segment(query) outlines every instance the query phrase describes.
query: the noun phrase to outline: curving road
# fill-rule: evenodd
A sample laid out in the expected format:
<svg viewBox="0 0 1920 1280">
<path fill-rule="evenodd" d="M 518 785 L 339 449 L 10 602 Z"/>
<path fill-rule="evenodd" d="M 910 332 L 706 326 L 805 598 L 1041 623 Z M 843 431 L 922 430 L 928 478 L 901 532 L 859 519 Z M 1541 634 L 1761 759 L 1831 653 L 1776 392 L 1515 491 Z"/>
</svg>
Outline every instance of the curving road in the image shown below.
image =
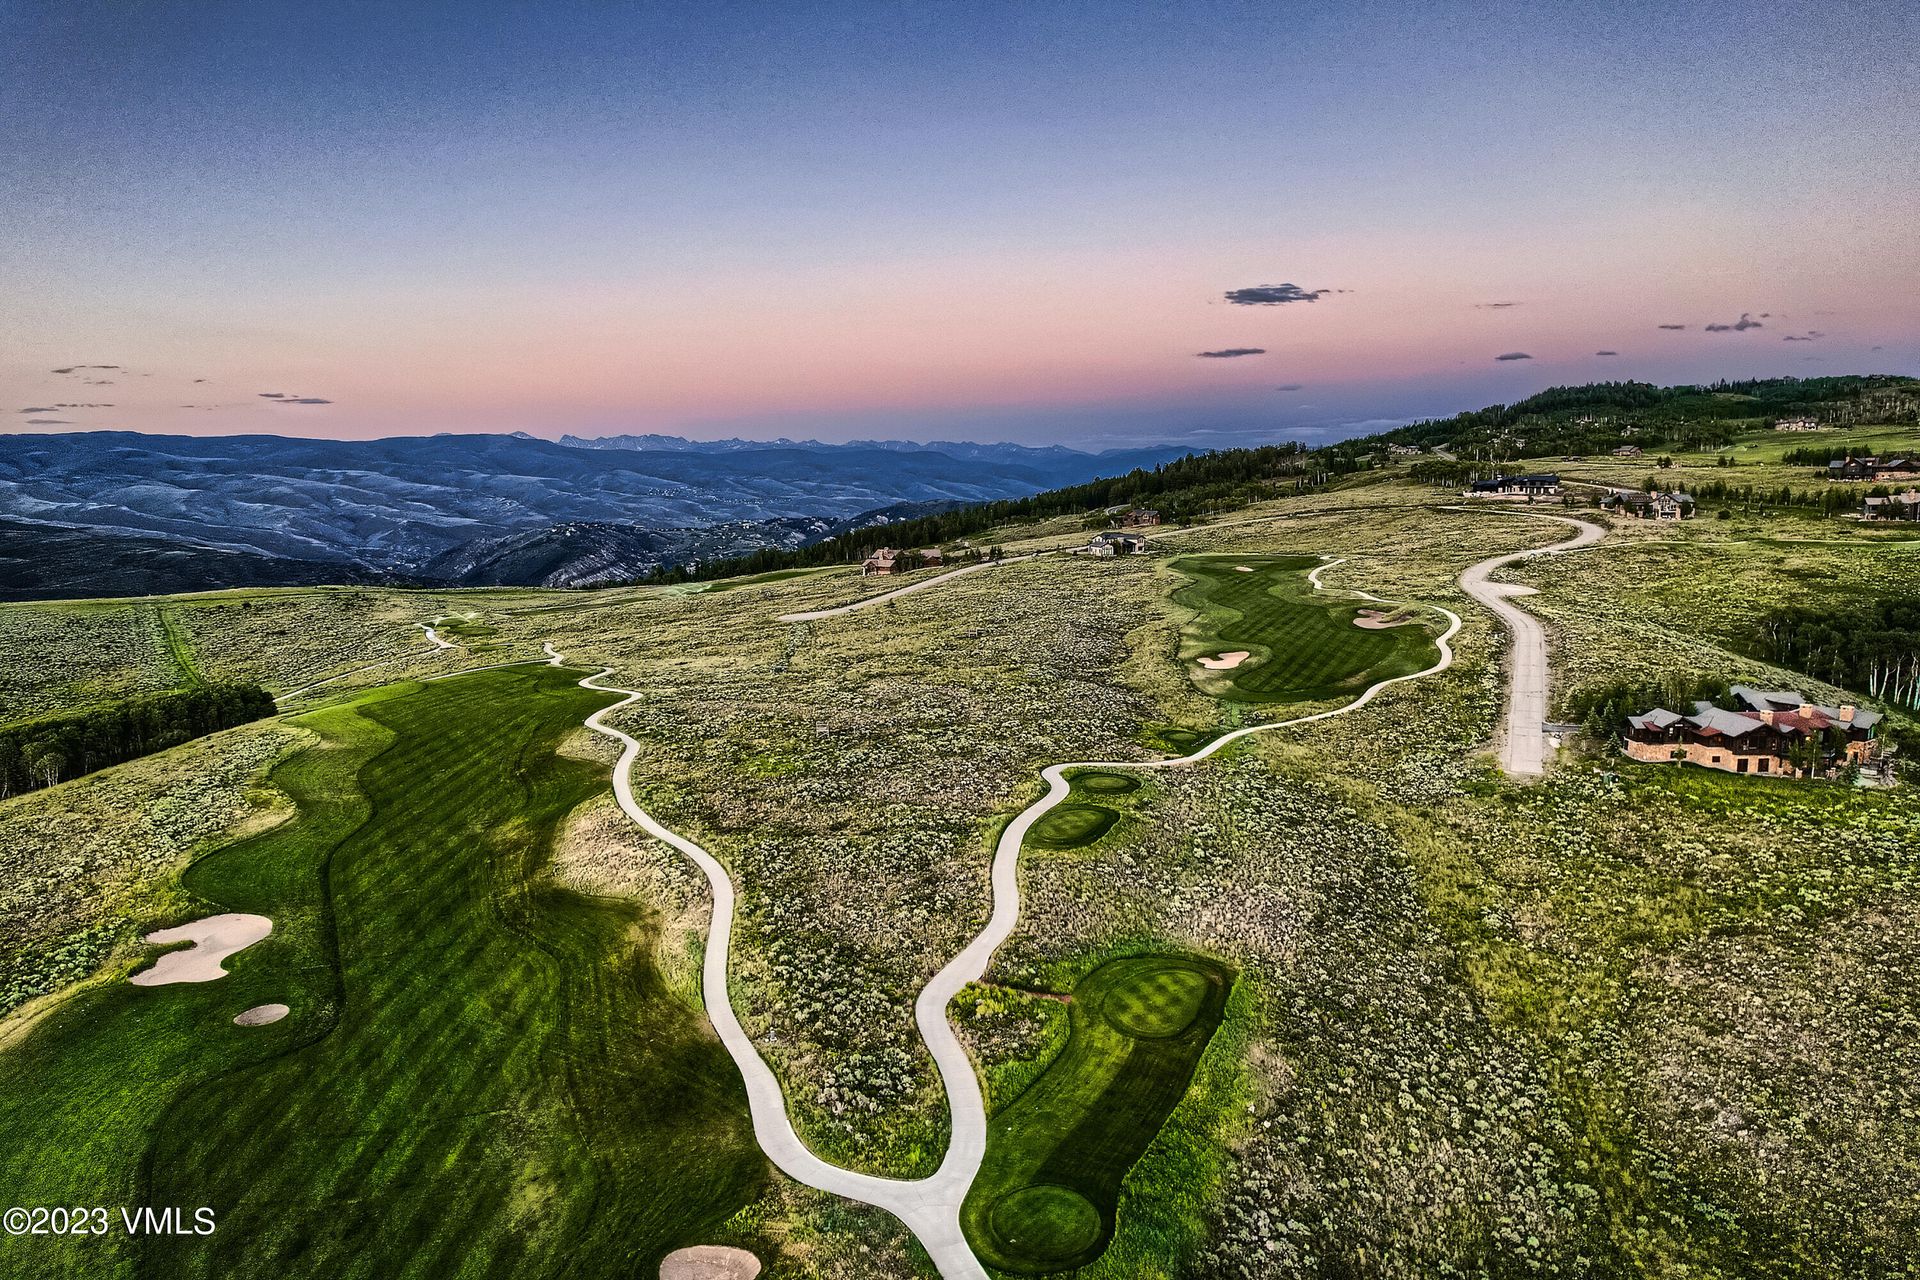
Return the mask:
<svg viewBox="0 0 1920 1280">
<path fill-rule="evenodd" d="M 1491 574 L 1501 567 L 1538 556 L 1558 554 L 1595 543 L 1606 535 L 1606 529 L 1583 520 L 1526 512 L 1502 512 L 1552 521 L 1575 527 L 1576 536 L 1564 542 L 1494 557 L 1471 566 L 1459 577 L 1459 587 L 1498 616 L 1514 637 L 1509 666 L 1507 709 L 1499 749 L 1500 766 L 1511 776 L 1538 776 L 1544 773 L 1547 755 L 1546 736 L 1543 729 L 1548 707 L 1549 663 L 1546 633 L 1538 619 L 1512 602 L 1513 597 L 1534 594 L 1535 588 L 1489 581 Z"/>
<path fill-rule="evenodd" d="M 1352 702 L 1330 710 L 1228 732 L 1187 756 L 1154 761 L 1088 761 L 1054 764 L 1041 772 L 1049 790 L 1017 816 L 998 839 L 991 865 L 992 909 L 983 930 L 928 982 L 915 1003 L 916 1023 L 941 1076 L 950 1114 L 951 1136 L 943 1162 L 933 1174 L 917 1180 L 889 1179 L 847 1170 L 816 1157 L 794 1131 L 780 1083 L 742 1028 L 731 1002 L 727 970 L 736 893 L 725 867 L 703 848 L 659 823 L 636 802 L 630 772 L 639 750 L 638 741 L 604 720 L 641 697 L 641 693 L 605 682 L 611 667 L 580 680 L 583 687 L 624 695 L 621 701 L 588 717 L 587 726 L 623 744 L 612 776 L 618 804 L 644 831 L 681 852 L 707 875 L 714 903 L 703 965 L 702 996 L 715 1030 L 743 1075 L 757 1141 L 778 1169 L 806 1185 L 885 1209 L 901 1219 L 921 1242 L 946 1280 L 986 1280 L 987 1274 L 967 1243 L 958 1221 L 961 1204 L 978 1171 L 986 1145 L 987 1117 L 975 1067 L 946 1017 L 950 1003 L 963 987 L 983 976 L 997 948 L 1013 933 L 1021 912 L 1017 863 L 1026 835 L 1035 822 L 1070 795 L 1069 770 L 1175 769 L 1202 761 L 1242 738 L 1341 716 L 1368 705 L 1387 687 L 1442 672 L 1455 660 L 1450 642 L 1463 624 L 1457 614 L 1437 608 L 1449 623 L 1437 640 L 1440 659 L 1422 671 L 1375 682 Z M 884 596 L 847 606 L 788 618 L 832 616 L 884 600 Z M 1318 576 L 1337 561 L 1318 567 L 1309 577 L 1316 589 L 1326 590 Z M 563 659 L 550 643 L 543 648 L 557 666 Z M 950 573 L 910 587 L 919 590 L 956 574 Z M 1380 598 L 1358 591 L 1349 594 L 1375 602 Z"/>
<path fill-rule="evenodd" d="M 1035 552 L 1026 554 L 984 561 L 947 571 L 932 577 L 920 580 L 887 592 L 836 607 L 778 615 L 776 621 L 792 623 L 810 621 L 843 615 L 874 606 L 929 588 L 952 579 L 1006 564 L 1032 559 L 1052 552 Z"/>
</svg>

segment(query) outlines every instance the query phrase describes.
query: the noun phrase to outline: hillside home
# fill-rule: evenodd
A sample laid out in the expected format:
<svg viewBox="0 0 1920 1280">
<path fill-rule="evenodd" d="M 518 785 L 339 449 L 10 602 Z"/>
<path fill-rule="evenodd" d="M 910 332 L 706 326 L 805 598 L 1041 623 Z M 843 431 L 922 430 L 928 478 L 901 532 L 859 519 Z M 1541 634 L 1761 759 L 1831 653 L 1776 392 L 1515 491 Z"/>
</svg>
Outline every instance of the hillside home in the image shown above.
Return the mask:
<svg viewBox="0 0 1920 1280">
<path fill-rule="evenodd" d="M 937 548 L 930 548 L 919 551 L 918 555 L 921 562 L 921 567 L 930 568 L 942 567 L 944 563 L 943 553 Z"/>
<path fill-rule="evenodd" d="M 1613 512 L 1643 518 L 1652 516 L 1654 506 L 1654 495 L 1639 491 L 1621 490 L 1610 493 L 1601 499 L 1602 507 Z"/>
<path fill-rule="evenodd" d="M 1125 513 L 1120 522 L 1122 527 L 1152 527 L 1162 525 L 1162 516 L 1158 510 L 1152 509 L 1133 508 Z"/>
<path fill-rule="evenodd" d="M 1920 489 L 1910 489 L 1904 492 L 1881 496 L 1870 496 L 1863 501 L 1862 518 L 1869 520 L 1895 520 L 1920 521 Z"/>
<path fill-rule="evenodd" d="M 1495 479 L 1472 482 L 1467 493 L 1477 496 L 1521 497 L 1529 498 L 1556 495 L 1561 491 L 1558 476 L 1554 474 L 1504 475 Z"/>
<path fill-rule="evenodd" d="M 1627 718 L 1622 747 L 1629 757 L 1645 762 L 1693 764 L 1732 773 L 1790 777 L 1833 776 L 1848 766 L 1872 767 L 1879 762 L 1877 732 L 1881 714 L 1849 705 L 1830 707 L 1811 704 L 1799 692 L 1757 689 L 1736 685 L 1730 692 L 1739 710 L 1726 710 L 1708 702 L 1696 702 L 1690 715 L 1661 708 Z"/>
<path fill-rule="evenodd" d="M 1144 553 L 1149 545 L 1145 535 L 1117 532 L 1097 534 L 1091 541 L 1087 549 L 1088 554 L 1104 558 L 1119 555 L 1132 555 Z"/>
<path fill-rule="evenodd" d="M 1815 419 L 1805 416 L 1780 420 L 1773 425 L 1773 429 L 1777 431 L 1802 432 L 1820 430 L 1820 423 Z"/>
<path fill-rule="evenodd" d="M 1633 445 L 1623 445 L 1611 450 L 1613 456 L 1626 458 L 1642 456 L 1643 452 L 1641 447 Z"/>
<path fill-rule="evenodd" d="M 1661 493 L 1654 495 L 1653 514 L 1656 519 L 1684 519 L 1693 517 L 1696 507 L 1694 499 L 1686 493 L 1677 491 L 1669 493 Z"/>
<path fill-rule="evenodd" d="M 1828 480 L 1847 481 L 1875 480 L 1900 482 L 1920 478 L 1920 458 L 1910 456 L 1881 458 L 1876 456 L 1849 457 L 1829 462 L 1827 466 Z"/>
<path fill-rule="evenodd" d="M 911 567 L 904 553 L 892 548 L 880 548 L 870 555 L 862 562 L 862 576 L 889 576 L 907 573 Z"/>
</svg>

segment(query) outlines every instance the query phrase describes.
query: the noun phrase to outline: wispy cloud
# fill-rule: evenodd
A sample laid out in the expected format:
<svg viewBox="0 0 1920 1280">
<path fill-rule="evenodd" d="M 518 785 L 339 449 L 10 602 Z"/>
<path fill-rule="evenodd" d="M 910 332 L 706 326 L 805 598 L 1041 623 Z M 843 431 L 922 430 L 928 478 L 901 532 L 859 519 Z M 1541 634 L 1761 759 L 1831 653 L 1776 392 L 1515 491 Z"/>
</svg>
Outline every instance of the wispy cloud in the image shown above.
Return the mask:
<svg viewBox="0 0 1920 1280">
<path fill-rule="evenodd" d="M 1200 358 L 1221 359 L 1244 357 L 1265 354 L 1265 349 L 1259 348 L 1229 348 L 1197 353 Z"/>
<path fill-rule="evenodd" d="M 52 425 L 73 425 L 66 420 L 38 418 L 28 420 L 27 425 L 39 426 Z"/>
<path fill-rule="evenodd" d="M 1688 327 L 1684 324 L 1661 324 L 1657 327 L 1662 330 L 1675 331 L 1682 331 Z"/>
<path fill-rule="evenodd" d="M 1309 290 L 1292 283 L 1274 284 L 1241 288 L 1228 291 L 1224 294 L 1226 300 L 1237 305 L 1281 305 L 1299 302 L 1313 302 L 1329 294 L 1345 291 L 1324 288 Z"/>
<path fill-rule="evenodd" d="M 1704 331 L 1712 333 L 1729 332 L 1741 332 L 1764 327 L 1762 321 L 1754 318 L 1748 313 L 1742 313 L 1738 321 L 1730 324 L 1720 323 L 1710 323 L 1704 326 Z"/>
<path fill-rule="evenodd" d="M 52 370 L 53 373 L 64 375 L 86 370 L 120 370 L 122 366 L 106 364 L 81 364 Z"/>
<path fill-rule="evenodd" d="M 1507 309 L 1517 307 L 1523 304 L 1517 301 L 1497 301 L 1474 304 L 1475 309 Z"/>
<path fill-rule="evenodd" d="M 301 405 L 326 405 L 334 403 L 329 399 L 275 392 L 277 393 L 257 393 L 260 398 L 265 398 L 280 404 Z"/>
<path fill-rule="evenodd" d="M 1304 389 L 1304 384 L 1284 384 L 1277 387 L 1276 390 L 1282 392 L 1296 392 Z"/>
<path fill-rule="evenodd" d="M 1595 355 L 1601 357 L 1613 357 L 1619 354 L 1616 350 L 1601 350 L 1596 352 Z"/>
<path fill-rule="evenodd" d="M 1781 340 L 1786 342 L 1804 342 L 1813 341 L 1825 336 L 1823 332 L 1811 330 L 1802 335 L 1786 335 Z"/>
<path fill-rule="evenodd" d="M 1533 358 L 1529 353 L 1521 352 L 1509 352 L 1497 355 L 1494 359 L 1501 362 L 1528 360 Z"/>
</svg>

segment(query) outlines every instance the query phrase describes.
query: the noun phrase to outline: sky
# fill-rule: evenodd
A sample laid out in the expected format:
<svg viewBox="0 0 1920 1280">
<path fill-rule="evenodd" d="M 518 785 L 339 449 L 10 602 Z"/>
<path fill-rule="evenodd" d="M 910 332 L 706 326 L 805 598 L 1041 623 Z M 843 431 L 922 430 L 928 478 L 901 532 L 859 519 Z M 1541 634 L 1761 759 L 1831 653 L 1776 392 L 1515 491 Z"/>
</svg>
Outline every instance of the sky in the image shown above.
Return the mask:
<svg viewBox="0 0 1920 1280">
<path fill-rule="evenodd" d="M 0 0 L 0 431 L 127 430 L 365 437 L 450 431 L 1010 440 L 1090 446 L 1341 436 L 1578 382 L 1920 371 L 1920 7 L 1909 0 L 1428 3 L 742 5 L 193 3 Z"/>
</svg>

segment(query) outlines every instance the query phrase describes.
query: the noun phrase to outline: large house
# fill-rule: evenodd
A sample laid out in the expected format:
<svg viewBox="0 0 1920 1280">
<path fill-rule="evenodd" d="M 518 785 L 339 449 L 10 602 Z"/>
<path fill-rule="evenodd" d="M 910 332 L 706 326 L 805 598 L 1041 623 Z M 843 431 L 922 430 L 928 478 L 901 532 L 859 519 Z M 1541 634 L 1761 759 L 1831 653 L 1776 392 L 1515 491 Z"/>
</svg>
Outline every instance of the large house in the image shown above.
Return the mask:
<svg viewBox="0 0 1920 1280">
<path fill-rule="evenodd" d="M 1627 756 L 1640 761 L 1689 763 L 1733 773 L 1799 777 L 1833 773 L 1848 765 L 1871 765 L 1878 757 L 1877 727 L 1882 718 L 1879 713 L 1849 705 L 1829 707 L 1812 704 L 1797 692 L 1758 689 L 1737 685 L 1730 690 L 1739 710 L 1726 710 L 1709 702 L 1696 702 L 1691 715 L 1660 708 L 1627 718 L 1623 744 Z"/>
<path fill-rule="evenodd" d="M 1120 532 L 1109 532 L 1094 535 L 1087 549 L 1087 553 L 1097 557 L 1109 557 L 1144 553 L 1149 545 L 1145 535 Z"/>
<path fill-rule="evenodd" d="M 1862 515 L 1866 520 L 1895 520 L 1920 521 L 1920 489 L 1910 489 L 1904 492 L 1881 496 L 1871 496 L 1864 499 Z"/>
<path fill-rule="evenodd" d="M 1843 459 L 1830 461 L 1827 465 L 1827 478 L 1836 481 L 1908 481 L 1920 476 L 1920 457 L 1895 457 L 1857 456 L 1849 455 Z"/>
<path fill-rule="evenodd" d="M 1691 495 L 1677 491 L 1669 493 L 1648 493 L 1631 490 L 1615 490 L 1601 499 L 1601 507 L 1618 513 L 1643 518 L 1670 519 L 1689 519 L 1695 514 L 1697 504 Z"/>
<path fill-rule="evenodd" d="M 1494 479 L 1471 482 L 1468 491 L 1469 495 L 1484 496 L 1513 496 L 1532 497 L 1556 495 L 1561 491 L 1558 476 L 1554 474 L 1533 474 L 1529 475 L 1504 475 Z"/>
<path fill-rule="evenodd" d="M 1120 527 L 1154 527 L 1162 524 L 1162 515 L 1157 509 L 1131 508 L 1119 520 Z"/>
<path fill-rule="evenodd" d="M 1821 425 L 1816 419 L 1804 416 L 1780 420 L 1774 423 L 1773 429 L 1777 431 L 1802 432 L 1819 430 Z"/>
</svg>

